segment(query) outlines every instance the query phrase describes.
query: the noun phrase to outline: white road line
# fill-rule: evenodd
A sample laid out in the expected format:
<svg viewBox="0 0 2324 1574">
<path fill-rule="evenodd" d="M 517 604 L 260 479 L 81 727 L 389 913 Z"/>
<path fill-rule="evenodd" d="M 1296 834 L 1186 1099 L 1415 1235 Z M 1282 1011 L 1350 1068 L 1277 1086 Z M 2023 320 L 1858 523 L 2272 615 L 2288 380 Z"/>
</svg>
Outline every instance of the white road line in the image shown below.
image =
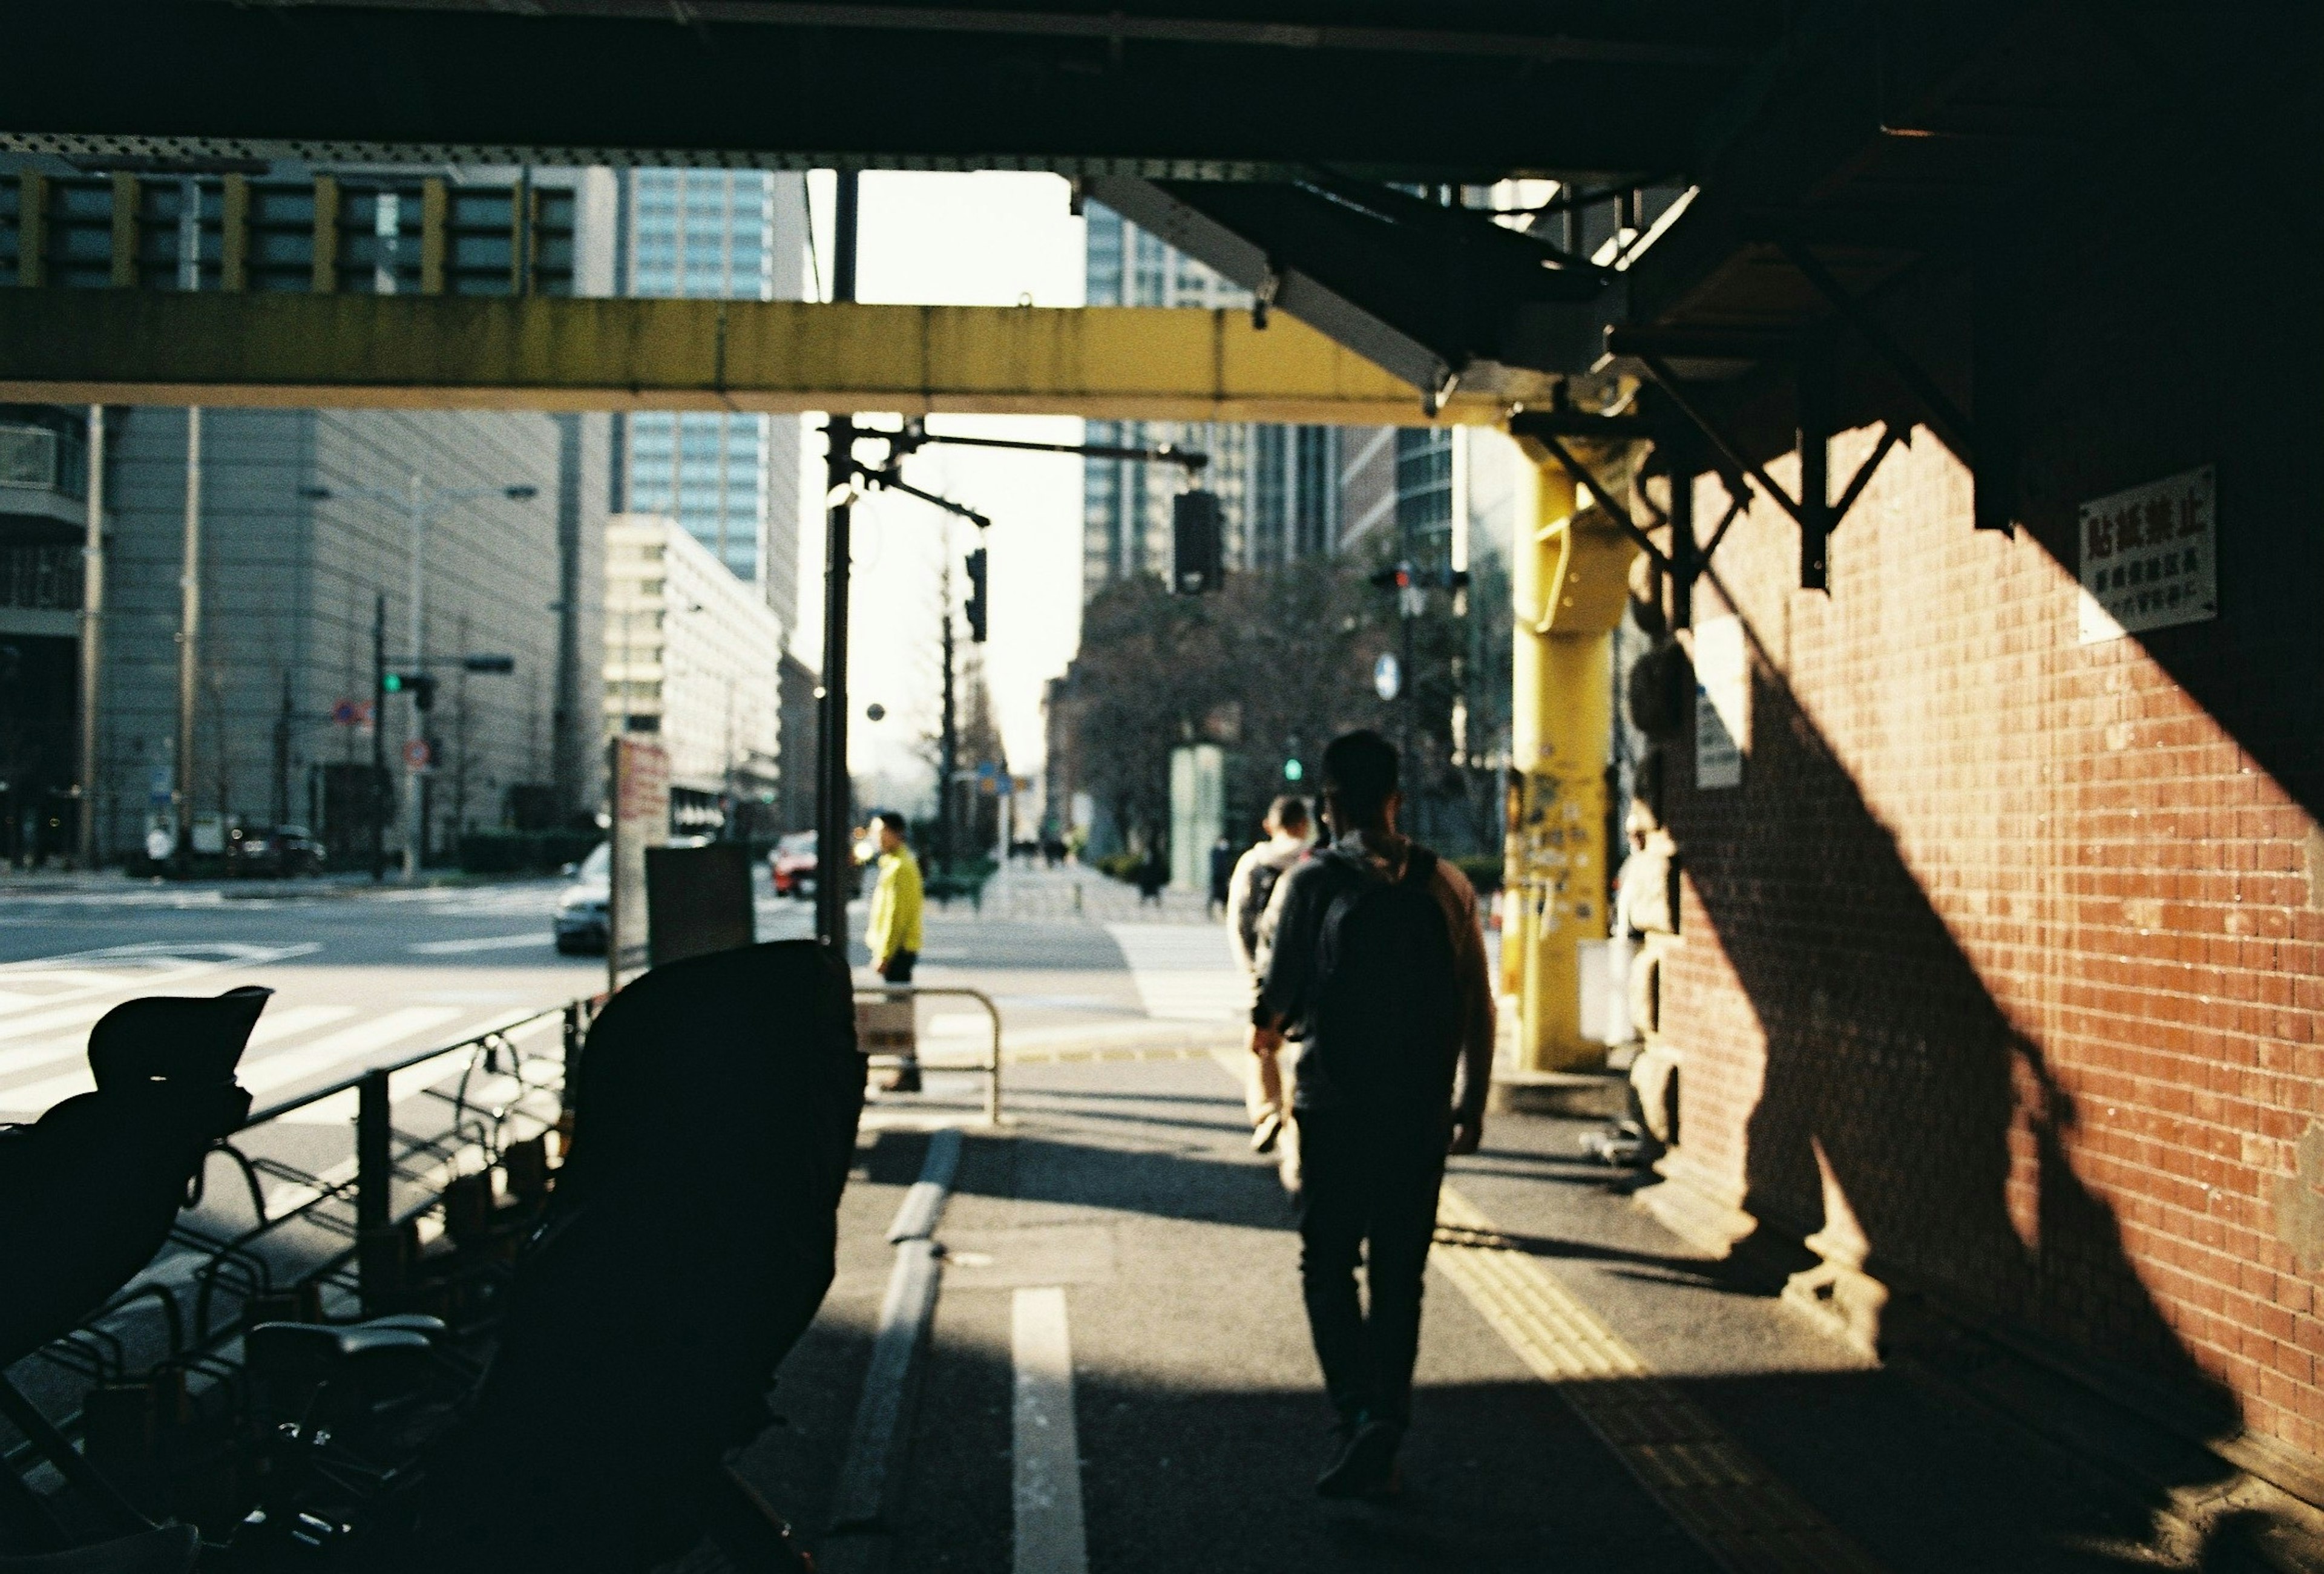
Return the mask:
<svg viewBox="0 0 2324 1574">
<path fill-rule="evenodd" d="M 283 1051 L 243 1066 L 237 1079 L 255 1096 L 263 1096 L 423 1033 L 460 1015 L 456 1007 L 406 1007 L 329 1035 L 315 1043 Z"/>
<path fill-rule="evenodd" d="M 1105 926 L 1124 955 L 1141 1000 L 1151 1017 L 1169 1020 L 1195 1021 L 1246 1020 L 1250 1008 L 1250 986 L 1232 957 L 1223 928 L 1214 925 L 1129 924 Z"/>
<path fill-rule="evenodd" d="M 1013 1574 L 1086 1574 L 1088 1562 L 1065 1294 L 1061 1287 L 1016 1289 L 1012 1305 Z"/>
<path fill-rule="evenodd" d="M 162 987 L 231 969 L 261 966 L 320 951 L 320 943 L 308 942 L 275 946 L 202 944 L 175 950 L 166 947 L 127 947 L 0 964 L 0 982 L 12 983 L 60 974 L 96 980 L 45 995 L 45 1001 L 75 1001 L 54 1009 L 24 1011 L 0 1018 L 0 1042 L 88 1028 L 117 1001 L 99 1001 L 106 995 L 152 992 Z M 130 971 L 100 975 L 90 971 L 90 964 Z M 224 953 L 222 956 L 203 957 L 185 953 Z"/>
<path fill-rule="evenodd" d="M 489 951 L 544 947 L 552 943 L 553 937 L 546 933 L 534 932 L 526 934 L 419 943 L 407 945 L 407 951 L 415 954 L 445 955 Z"/>
<path fill-rule="evenodd" d="M 254 1048 L 305 1035 L 354 1015 L 356 1008 L 346 1006 L 325 1006 L 311 1005 L 271 1011 L 262 1016 L 248 1040 L 248 1047 Z"/>
<path fill-rule="evenodd" d="M 95 1085 L 86 1065 L 86 1040 L 75 1036 L 11 1056 L 0 1075 L 27 1073 L 67 1060 L 79 1063 L 70 1071 L 0 1091 L 0 1109 L 42 1111 L 58 1101 L 92 1090 Z M 354 1014 L 355 1007 L 311 1006 L 292 1008 L 262 1018 L 248 1041 L 253 1047 L 309 1033 Z"/>
</svg>

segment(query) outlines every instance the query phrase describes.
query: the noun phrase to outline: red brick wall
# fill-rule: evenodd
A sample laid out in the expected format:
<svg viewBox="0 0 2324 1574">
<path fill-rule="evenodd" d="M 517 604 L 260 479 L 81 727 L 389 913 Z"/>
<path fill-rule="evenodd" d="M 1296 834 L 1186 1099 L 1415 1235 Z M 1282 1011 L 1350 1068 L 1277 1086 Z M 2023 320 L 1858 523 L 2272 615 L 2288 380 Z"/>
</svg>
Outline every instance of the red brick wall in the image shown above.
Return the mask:
<svg viewBox="0 0 2324 1574">
<path fill-rule="evenodd" d="M 2248 1425 L 2309 1451 L 2324 1451 L 2324 1305 L 2276 1215 L 2302 1133 L 2324 1118 L 2324 925 L 2306 860 L 2315 819 L 2156 653 L 2169 646 L 2197 669 L 2218 627 L 2080 644 L 2070 542 L 1974 531 L 1968 472 L 1924 429 L 1892 456 L 1832 542 L 1830 596 L 1797 590 L 1795 530 L 1765 504 L 1737 524 L 1695 608 L 1698 624 L 1730 602 L 1750 631 L 1750 754 L 1742 789 L 1693 792 L 1690 747 L 1677 745 L 1668 810 L 1684 863 L 1683 943 L 1665 962 L 1663 1026 L 1682 1053 L 1682 1168 L 1784 1234 L 1804 1235 L 1825 1222 L 1818 1153 L 1863 1229 L 1869 1271 L 2027 1324 L 2244 1415 Z M 2255 524 L 2230 465 L 2222 470 L 2222 543 Z M 1835 444 L 1834 468 L 1844 478 L 1873 444 L 1869 428 Z M 2128 463 L 2110 489 L 2159 477 L 2174 465 Z M 2297 686 L 2264 668 L 2246 677 L 2297 704 Z M 1715 520 L 1726 495 L 1705 477 L 1697 506 Z M 2252 614 L 2228 586 L 2223 621 Z M 1773 465 L 1777 481 L 1795 485 L 1796 461 Z"/>
</svg>

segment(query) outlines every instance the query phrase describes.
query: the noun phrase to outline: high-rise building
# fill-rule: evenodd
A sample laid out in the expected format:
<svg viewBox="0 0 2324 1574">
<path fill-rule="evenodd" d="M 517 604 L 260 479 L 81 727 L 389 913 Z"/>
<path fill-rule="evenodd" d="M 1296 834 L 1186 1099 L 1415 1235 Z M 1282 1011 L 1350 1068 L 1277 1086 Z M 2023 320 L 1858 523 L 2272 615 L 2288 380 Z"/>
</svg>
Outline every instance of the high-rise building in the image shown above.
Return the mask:
<svg viewBox="0 0 2324 1574">
<path fill-rule="evenodd" d="M 798 417 L 718 412 L 643 412 L 622 419 L 613 497 L 617 511 L 673 518 L 736 577 L 757 586 L 788 631 L 798 627 L 800 427 Z M 704 169 L 644 170 L 623 174 L 620 292 L 632 296 L 767 299 L 800 299 L 806 237 L 804 178 L 796 173 Z"/>
<path fill-rule="evenodd" d="M 709 831 L 725 825 L 742 804 L 771 800 L 777 783 L 780 738 L 779 678 L 784 631 L 775 612 L 685 529 L 665 517 L 616 516 L 606 525 L 606 607 L 604 708 L 607 732 L 656 732 L 669 751 L 674 824 L 681 830 Z"/>
<path fill-rule="evenodd" d="M 1145 448 L 1167 443 L 1207 453 L 1212 459 L 1199 483 L 1222 500 L 1229 566 L 1262 569 L 1337 549 L 1341 534 L 1342 433 L 1334 427 L 1093 421 L 1086 424 L 1086 442 Z M 1176 465 L 1090 458 L 1084 468 L 1084 599 L 1121 577 L 1168 572 L 1173 497 L 1187 484 Z M 1086 207 L 1086 287 L 1089 304 L 1248 308 L 1250 293 L 1102 206 L 1093 203 Z"/>
<path fill-rule="evenodd" d="M 594 619 L 574 629 L 562 614 L 568 582 L 566 551 L 599 548 L 604 515 L 591 494 L 567 518 L 565 465 L 603 460 L 603 419 L 517 413 L 228 410 L 202 412 L 198 469 L 200 613 L 197 635 L 189 801 L 176 803 L 181 579 L 189 477 L 187 411 L 142 408 L 114 411 L 107 422 L 106 496 L 110 504 L 96 810 L 101 853 L 133 854 L 151 829 L 189 820 L 198 843 L 206 824 L 298 823 L 319 832 L 342 866 L 366 857 L 370 834 L 374 618 L 391 670 L 421 669 L 439 678 L 432 710 L 421 715 L 410 695 L 392 695 L 382 718 L 395 804 L 383 818 L 391 856 L 402 846 L 418 792 L 430 859 L 451 853 L 462 831 L 548 824 L 595 809 L 595 717 L 574 718 L 568 706 L 596 703 L 596 674 L 569 671 L 575 650 L 595 649 Z M 512 657 L 512 672 L 469 674 L 460 659 L 471 654 Z M 420 648 L 412 648 L 414 564 L 422 578 Z M 404 753 L 416 741 L 433 745 L 427 757 Z"/>
</svg>

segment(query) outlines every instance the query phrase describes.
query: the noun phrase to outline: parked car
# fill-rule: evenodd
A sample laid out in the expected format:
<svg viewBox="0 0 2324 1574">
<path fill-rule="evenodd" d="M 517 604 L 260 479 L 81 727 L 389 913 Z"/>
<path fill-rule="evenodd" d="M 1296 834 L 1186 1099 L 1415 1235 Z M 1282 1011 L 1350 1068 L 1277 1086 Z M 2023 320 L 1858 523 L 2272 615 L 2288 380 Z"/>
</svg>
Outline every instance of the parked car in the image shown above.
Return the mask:
<svg viewBox="0 0 2324 1574">
<path fill-rule="evenodd" d="M 284 825 L 272 827 L 234 827 L 228 833 L 226 851 L 229 872 L 237 877 L 278 878 L 321 874 L 326 860 L 325 849 L 306 826 Z"/>
<path fill-rule="evenodd" d="M 567 868 L 574 879 L 559 896 L 554 916 L 554 942 L 560 953 L 603 953 L 609 941 L 610 843 L 600 842 L 580 863 Z"/>
</svg>

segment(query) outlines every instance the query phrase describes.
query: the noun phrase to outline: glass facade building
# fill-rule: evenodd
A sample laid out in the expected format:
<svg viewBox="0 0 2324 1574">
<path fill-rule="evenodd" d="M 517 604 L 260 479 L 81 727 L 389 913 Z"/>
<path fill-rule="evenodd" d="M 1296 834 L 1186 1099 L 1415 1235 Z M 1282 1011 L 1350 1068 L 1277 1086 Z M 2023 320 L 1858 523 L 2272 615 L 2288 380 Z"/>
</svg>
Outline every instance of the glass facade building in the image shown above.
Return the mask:
<svg viewBox="0 0 2324 1574">
<path fill-rule="evenodd" d="M 737 577 L 759 586 L 788 630 L 796 626 L 798 600 L 799 426 L 797 418 L 724 412 L 643 412 L 626 418 L 615 502 L 622 511 L 672 517 Z M 766 299 L 799 298 L 805 188 L 798 174 L 725 170 L 638 170 L 624 176 L 625 293 L 634 296 Z"/>
<path fill-rule="evenodd" d="M 1086 423 L 1086 442 L 1147 448 L 1167 443 L 1207 453 L 1212 460 L 1200 483 L 1222 500 L 1230 567 L 1264 569 L 1334 549 L 1340 534 L 1341 434 L 1332 427 L 1237 424 L 1094 421 Z M 1186 483 L 1176 465 L 1092 458 L 1084 461 L 1084 600 L 1116 580 L 1140 574 L 1167 574 L 1170 565 L 1172 499 Z M 1250 293 L 1097 203 L 1087 205 L 1086 298 L 1090 305 L 1164 306 L 1194 308 L 1249 308 Z"/>
</svg>

